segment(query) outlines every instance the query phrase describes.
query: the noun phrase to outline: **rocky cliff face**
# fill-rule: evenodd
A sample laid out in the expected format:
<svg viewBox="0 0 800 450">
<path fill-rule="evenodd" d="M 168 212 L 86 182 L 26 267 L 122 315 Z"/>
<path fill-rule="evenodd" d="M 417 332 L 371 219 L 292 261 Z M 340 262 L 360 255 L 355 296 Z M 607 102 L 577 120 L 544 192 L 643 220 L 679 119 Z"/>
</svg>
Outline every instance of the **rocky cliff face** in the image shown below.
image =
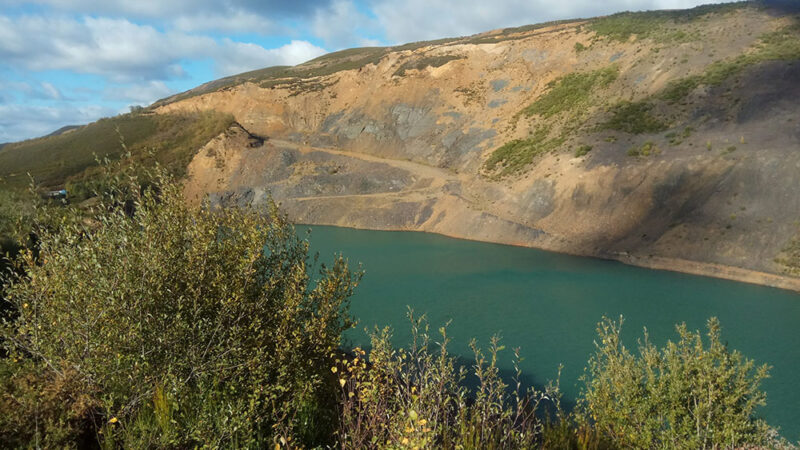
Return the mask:
<svg viewBox="0 0 800 450">
<path fill-rule="evenodd" d="M 500 30 L 475 36 L 382 49 L 356 49 L 329 55 L 294 68 L 272 68 L 214 82 L 155 105 L 159 112 L 213 109 L 233 114 L 238 123 L 199 152 L 190 165 L 187 195 L 195 200 L 207 195 L 220 204 L 264 203 L 271 195 L 296 222 L 378 229 L 421 230 L 461 237 L 618 259 L 640 265 L 688 271 L 800 289 L 800 100 L 800 30 L 797 17 L 780 10 L 740 4 L 675 12 L 626 14 L 591 20 Z"/>
</svg>

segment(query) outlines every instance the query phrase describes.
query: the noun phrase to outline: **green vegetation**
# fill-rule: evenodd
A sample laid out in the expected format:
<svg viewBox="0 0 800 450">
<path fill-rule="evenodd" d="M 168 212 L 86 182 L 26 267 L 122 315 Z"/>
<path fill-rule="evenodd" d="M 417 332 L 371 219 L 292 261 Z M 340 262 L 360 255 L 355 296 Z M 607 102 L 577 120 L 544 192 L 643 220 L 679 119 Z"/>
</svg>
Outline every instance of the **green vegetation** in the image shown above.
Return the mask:
<svg viewBox="0 0 800 450">
<path fill-rule="evenodd" d="M 392 348 L 389 328 L 371 332 L 370 366 L 365 365 L 365 351 L 355 348 L 355 357 L 342 359 L 333 370 L 340 375 L 342 412 L 339 436 L 344 440 L 346 448 L 533 448 L 545 434 L 545 424 L 536 416 L 551 407 L 560 412 L 558 387 L 552 383 L 542 391 L 531 389 L 523 392 L 518 382 L 522 374 L 517 370 L 514 389 L 509 390 L 497 367 L 498 355 L 504 349 L 497 338 L 492 339 L 488 353 L 484 353 L 475 342 L 470 343 L 476 359 L 468 371 L 448 351 L 449 340 L 445 328 L 440 328 L 436 347 L 424 318 L 418 319 L 409 314 L 412 327 L 412 346 L 408 350 Z M 463 384 L 468 375 L 478 380 L 474 401 L 470 401 L 470 392 Z"/>
<path fill-rule="evenodd" d="M 675 132 L 666 133 L 665 137 L 669 139 L 670 144 L 674 146 L 680 145 L 684 140 L 691 136 L 691 135 L 695 130 L 692 126 L 686 126 L 683 131 L 679 133 Z"/>
<path fill-rule="evenodd" d="M 776 258 L 776 262 L 784 266 L 784 271 L 789 274 L 796 275 L 800 275 L 800 235 L 791 240 L 783 250 L 780 257 Z"/>
<path fill-rule="evenodd" d="M 524 139 L 518 139 L 508 142 L 494 151 L 484 164 L 484 169 L 488 172 L 494 172 L 499 164 L 501 167 L 500 172 L 496 175 L 501 177 L 517 172 L 533 162 L 534 158 L 539 155 L 555 150 L 564 143 L 564 139 L 560 137 L 553 138 L 549 138 L 550 128 L 543 127 L 536 130 L 531 137 Z"/>
<path fill-rule="evenodd" d="M 32 225 L 40 245 L 18 255 L 14 264 L 27 275 L 4 281 L 12 311 L 0 321 L 0 343 L 9 353 L 0 357 L 0 439 L 6 447 L 201 448 L 540 448 L 702 448 L 774 446 L 773 433 L 756 415 L 756 407 L 765 403 L 760 386 L 768 371 L 723 346 L 717 321 L 709 321 L 708 345 L 682 325 L 678 327 L 679 341 L 658 349 L 645 340 L 636 356 L 621 346 L 620 326 L 607 320 L 601 321 L 596 354 L 590 359 L 582 397 L 573 413 L 562 411 L 557 379 L 542 389 L 523 389 L 520 369 L 505 380 L 497 364 L 505 349 L 495 337 L 486 352 L 473 341 L 474 363 L 467 367 L 449 352 L 446 328 L 439 329 L 440 338 L 431 339 L 426 321 L 411 316 L 412 340 L 408 350 L 393 348 L 389 329 L 373 331 L 371 350 L 340 350 L 342 332 L 353 326 L 346 308 L 359 279 L 340 257 L 312 280 L 307 244 L 274 208 L 264 211 L 186 206 L 181 187 L 162 169 L 155 168 L 146 188 L 136 180 L 137 169 L 121 161 L 105 173 L 110 179 L 97 207 L 87 211 L 42 205 Z M 472 389 L 465 385 L 468 376 L 478 382 Z"/>
<path fill-rule="evenodd" d="M 129 151 L 135 160 L 144 160 L 153 158 L 177 174 L 182 174 L 194 153 L 204 144 L 227 129 L 233 121 L 233 116 L 212 112 L 199 112 L 184 114 L 129 114 L 103 119 L 65 134 L 47 137 L 6 145 L 0 152 L 0 186 L 21 188 L 29 184 L 28 172 L 42 187 L 53 188 L 62 186 L 68 181 L 76 183 L 94 176 L 93 167 L 97 165 L 97 158 L 116 158 Z"/>
<path fill-rule="evenodd" d="M 574 46 L 574 49 L 576 53 L 580 53 L 588 49 L 585 45 L 579 42 L 576 42 Z"/>
<path fill-rule="evenodd" d="M 17 319 L 1 323 L 0 336 L 11 356 L 0 361 L 0 441 L 9 446 L 63 447 L 99 440 L 108 448 L 272 447 L 279 436 L 303 446 L 325 444 L 335 429 L 335 395 L 330 370 L 342 331 L 352 326 L 347 313 L 347 301 L 358 280 L 340 258 L 331 268 L 324 267 L 312 283 L 308 261 L 308 245 L 274 208 L 267 213 L 246 209 L 215 210 L 187 206 L 179 183 L 171 183 L 163 170 L 154 175 L 156 189 L 143 189 L 135 180 L 135 170 L 121 166 L 110 172 L 118 175 L 98 206 L 86 219 L 33 224 L 40 243 L 37 252 L 24 252 L 16 262 L 28 275 L 15 281 L 7 293 Z"/>
<path fill-rule="evenodd" d="M 463 56 L 453 55 L 440 55 L 436 56 L 428 56 L 416 59 L 413 59 L 405 62 L 394 72 L 393 76 L 404 76 L 407 70 L 423 70 L 429 67 L 437 68 L 442 66 L 451 61 L 462 59 L 464 58 Z"/>
<path fill-rule="evenodd" d="M 619 68 L 615 65 L 589 72 L 571 73 L 548 83 L 549 90 L 521 112 L 528 116 L 536 114 L 546 119 L 565 111 L 571 111 L 588 103 L 594 90 L 606 87 L 617 79 L 619 75 Z"/>
<path fill-rule="evenodd" d="M 537 115 L 546 119 L 567 113 L 570 115 L 564 118 L 568 124 L 558 137 L 550 138 L 551 131 L 550 127 L 539 127 L 527 139 L 517 139 L 506 143 L 494 151 L 484 163 L 484 171 L 494 172 L 498 165 L 502 165 L 502 170 L 493 176 L 501 177 L 517 172 L 534 161 L 536 156 L 556 149 L 564 143 L 571 129 L 577 125 L 587 106 L 591 105 L 594 91 L 606 87 L 618 78 L 619 70 L 616 64 L 608 67 L 589 72 L 571 73 L 548 83 L 548 90 L 533 103 L 519 113 L 528 116 Z"/>
<path fill-rule="evenodd" d="M 657 133 L 665 130 L 668 126 L 650 113 L 653 108 L 652 103 L 642 102 L 633 102 L 623 101 L 613 106 L 610 110 L 612 116 L 607 122 L 600 124 L 600 129 L 609 129 L 626 132 L 630 134 Z"/>
<path fill-rule="evenodd" d="M 639 345 L 638 356 L 629 352 L 620 341 L 622 319 L 618 324 L 606 319 L 598 326 L 599 341 L 596 354 L 589 362 L 583 406 L 600 434 L 611 439 L 622 448 L 738 448 L 771 446 L 769 426 L 754 417 L 757 407 L 766 403 L 765 396 L 758 386 L 768 375 L 768 366 L 758 366 L 735 351 L 731 352 L 722 341 L 719 322 L 715 318 L 708 321 L 707 344 L 703 342 L 702 334 L 690 332 L 684 324 L 677 327 L 679 340 L 659 349 L 649 341 L 646 333 Z"/>
<path fill-rule="evenodd" d="M 259 87 L 272 89 L 277 87 L 288 89 L 290 92 L 290 97 L 296 96 L 305 93 L 322 91 L 336 84 L 336 81 L 327 83 L 321 82 L 314 79 L 289 78 L 287 79 L 278 79 L 268 80 L 261 83 Z"/>
<path fill-rule="evenodd" d="M 657 147 L 654 142 L 648 141 L 640 146 L 635 146 L 630 148 L 627 152 L 628 156 L 639 157 L 645 156 L 643 157 L 649 156 L 652 154 L 657 154 L 661 152 Z"/>
<path fill-rule="evenodd" d="M 588 29 L 595 32 L 597 36 L 621 42 L 626 42 L 633 36 L 642 39 L 650 38 L 658 42 L 687 42 L 699 39 L 699 35 L 695 33 L 688 33 L 684 30 L 675 28 L 682 24 L 689 23 L 703 16 L 710 14 L 722 14 L 748 6 L 748 1 L 721 5 L 706 5 L 687 10 L 665 11 L 631 12 L 625 12 L 595 19 L 589 23 Z"/>
<path fill-rule="evenodd" d="M 730 60 L 718 61 L 712 64 L 701 74 L 682 78 L 671 82 L 661 94 L 660 98 L 669 102 L 678 102 L 682 100 L 700 85 L 718 86 L 731 77 L 741 73 L 750 66 L 769 61 L 790 61 L 800 59 L 800 31 L 797 26 L 790 26 L 778 31 L 762 35 L 757 45 L 749 52 L 738 56 Z"/>
<path fill-rule="evenodd" d="M 583 144 L 578 147 L 575 152 L 575 156 L 577 157 L 581 157 L 586 155 L 587 154 L 591 151 L 593 147 L 591 145 Z"/>
</svg>

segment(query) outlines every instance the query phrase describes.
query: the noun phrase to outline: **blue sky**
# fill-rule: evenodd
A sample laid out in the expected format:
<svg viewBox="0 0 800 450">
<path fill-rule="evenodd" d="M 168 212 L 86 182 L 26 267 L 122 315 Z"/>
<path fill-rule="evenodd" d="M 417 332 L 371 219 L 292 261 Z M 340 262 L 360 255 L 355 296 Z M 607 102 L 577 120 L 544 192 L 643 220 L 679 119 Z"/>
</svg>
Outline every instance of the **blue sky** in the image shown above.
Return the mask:
<svg viewBox="0 0 800 450">
<path fill-rule="evenodd" d="M 273 65 L 295 65 L 330 51 L 366 45 L 388 45 L 436 38 L 467 35 L 493 29 L 560 19 L 595 16 L 627 10 L 687 8 L 720 0 L 417 0 L 297 0 L 293 1 L 255 0 L 0 0 L 0 142 L 16 141 L 46 134 L 64 125 L 85 123 L 128 110 L 131 105 L 147 105 L 158 99 L 220 77 Z"/>
</svg>

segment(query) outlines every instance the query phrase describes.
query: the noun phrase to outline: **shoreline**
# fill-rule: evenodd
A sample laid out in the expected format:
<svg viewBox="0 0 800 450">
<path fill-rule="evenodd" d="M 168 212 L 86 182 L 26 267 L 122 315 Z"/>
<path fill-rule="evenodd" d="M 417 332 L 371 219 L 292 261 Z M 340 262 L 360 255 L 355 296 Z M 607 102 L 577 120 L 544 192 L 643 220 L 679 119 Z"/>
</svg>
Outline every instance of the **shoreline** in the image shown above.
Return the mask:
<svg viewBox="0 0 800 450">
<path fill-rule="evenodd" d="M 593 254 L 556 250 L 527 243 L 513 242 L 503 242 L 499 240 L 489 240 L 469 237 L 453 233 L 403 228 L 371 228 L 319 223 L 314 224 L 306 223 L 292 223 L 295 227 L 309 226 L 307 227 L 324 226 L 370 231 L 385 231 L 425 233 L 438 235 L 454 239 L 527 248 L 567 255 L 606 260 L 615 261 L 628 265 L 653 270 L 660 270 L 732 281 L 791 291 L 800 294 L 800 278 L 770 273 L 713 263 L 655 256 L 644 257 L 633 255 Z"/>
</svg>

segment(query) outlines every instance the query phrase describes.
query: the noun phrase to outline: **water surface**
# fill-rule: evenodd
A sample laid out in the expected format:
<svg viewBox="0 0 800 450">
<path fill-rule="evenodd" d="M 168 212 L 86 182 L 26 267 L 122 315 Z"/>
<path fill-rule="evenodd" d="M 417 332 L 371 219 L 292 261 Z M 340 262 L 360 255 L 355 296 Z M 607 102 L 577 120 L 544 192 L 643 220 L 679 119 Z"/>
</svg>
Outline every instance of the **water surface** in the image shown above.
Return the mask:
<svg viewBox="0 0 800 450">
<path fill-rule="evenodd" d="M 454 239 L 426 233 L 367 231 L 314 225 L 310 238 L 312 250 L 319 252 L 321 261 L 329 263 L 341 251 L 353 266 L 362 262 L 365 275 L 352 300 L 352 313 L 359 321 L 358 327 L 346 336 L 355 344 L 367 344 L 364 327 L 393 326 L 396 345 L 406 346 L 410 330 L 405 318 L 407 306 L 427 315 L 433 330 L 452 319 L 448 334 L 454 339 L 453 353 L 469 357 L 468 343 L 473 337 L 485 346 L 492 335 L 499 334 L 508 348 L 520 347 L 527 382 L 540 385 L 556 377 L 559 364 L 564 364 L 560 385 L 568 403 L 576 397 L 582 386 L 578 380 L 593 350 L 596 324 L 603 317 L 625 317 L 623 335 L 627 346 L 634 346 L 646 325 L 652 341 L 659 346 L 676 337 L 674 325 L 683 321 L 692 329 L 704 330 L 707 319 L 715 315 L 721 320 L 723 340 L 757 362 L 772 364 L 771 377 L 763 383 L 769 405 L 760 411 L 772 426 L 780 426 L 784 436 L 797 442 L 800 435 L 800 294 L 788 291 L 716 279 L 634 267 L 615 262 L 557 254 L 532 249 Z M 506 350 L 501 367 L 511 370 L 511 350 Z M 310 227 L 297 225 L 298 234 Z"/>
</svg>

